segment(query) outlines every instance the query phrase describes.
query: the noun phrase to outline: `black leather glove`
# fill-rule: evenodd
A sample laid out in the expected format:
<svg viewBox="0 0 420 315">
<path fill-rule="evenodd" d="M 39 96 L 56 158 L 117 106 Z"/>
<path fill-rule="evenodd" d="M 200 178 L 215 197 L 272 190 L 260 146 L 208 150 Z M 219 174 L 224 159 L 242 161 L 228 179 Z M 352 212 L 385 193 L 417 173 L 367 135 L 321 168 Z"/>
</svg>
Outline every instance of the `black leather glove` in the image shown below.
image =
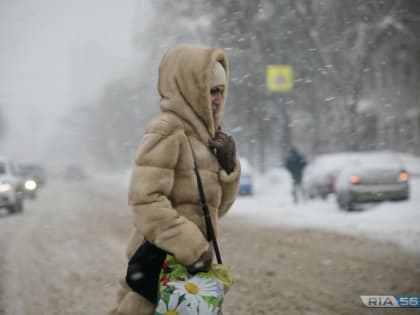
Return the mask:
<svg viewBox="0 0 420 315">
<path fill-rule="evenodd" d="M 210 269 L 212 264 L 213 256 L 213 252 L 211 247 L 209 247 L 209 249 L 202 253 L 200 257 L 197 261 L 192 264 L 188 266 L 186 266 L 187 270 L 190 274 L 195 274 L 199 272 L 208 272 Z"/>
<path fill-rule="evenodd" d="M 233 138 L 219 129 L 216 133 L 214 139 L 209 139 L 209 145 L 211 149 L 216 149 L 216 155 L 219 163 L 225 171 L 229 174 L 233 171 L 235 167 L 236 155 L 236 147 Z"/>
</svg>

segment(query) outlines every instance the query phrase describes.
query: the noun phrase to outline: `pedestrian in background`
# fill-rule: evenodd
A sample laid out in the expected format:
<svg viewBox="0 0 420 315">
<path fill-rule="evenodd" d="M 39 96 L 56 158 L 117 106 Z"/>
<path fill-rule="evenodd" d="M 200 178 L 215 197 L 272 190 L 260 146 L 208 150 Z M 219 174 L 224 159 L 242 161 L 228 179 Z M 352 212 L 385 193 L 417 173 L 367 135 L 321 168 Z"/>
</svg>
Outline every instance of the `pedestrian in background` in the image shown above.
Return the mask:
<svg viewBox="0 0 420 315">
<path fill-rule="evenodd" d="M 296 148 L 292 146 L 286 158 L 285 163 L 286 168 L 289 172 L 291 176 L 293 181 L 292 192 L 292 196 L 295 203 L 298 203 L 299 201 L 304 199 L 304 191 L 302 185 L 302 181 L 304 169 L 307 164 L 307 162 L 303 154 L 299 152 Z"/>
<path fill-rule="evenodd" d="M 226 55 L 221 49 L 194 45 L 179 45 L 167 52 L 160 63 L 158 86 L 161 99 L 160 104 L 161 113 L 151 120 L 147 126 L 136 157 L 129 190 L 129 203 L 134 209 L 134 219 L 132 232 L 127 251 L 128 258 L 132 257 L 137 248 L 146 240 L 163 250 L 171 254 L 192 273 L 209 270 L 213 259 L 213 251 L 206 237 L 206 227 L 197 186 L 192 155 L 192 149 L 196 158 L 210 212 L 212 222 L 217 234 L 218 219 L 226 214 L 236 198 L 240 175 L 240 163 L 236 156 L 235 142 L 232 137 L 221 130 L 220 126 L 228 90 L 228 63 Z M 121 280 L 117 306 L 109 313 L 113 315 L 154 315 L 155 305 L 144 297 L 129 288 L 125 280 Z"/>
</svg>

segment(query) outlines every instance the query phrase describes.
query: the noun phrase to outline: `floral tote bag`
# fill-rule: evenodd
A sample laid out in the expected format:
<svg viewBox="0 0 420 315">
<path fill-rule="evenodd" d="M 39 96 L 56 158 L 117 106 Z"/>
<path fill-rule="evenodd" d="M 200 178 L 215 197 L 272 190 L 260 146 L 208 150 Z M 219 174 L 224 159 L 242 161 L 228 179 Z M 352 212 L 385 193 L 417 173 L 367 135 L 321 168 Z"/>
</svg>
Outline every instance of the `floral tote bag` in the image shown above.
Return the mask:
<svg viewBox="0 0 420 315">
<path fill-rule="evenodd" d="M 213 264 L 211 270 L 206 273 L 202 272 L 194 275 L 189 274 L 186 268 L 177 262 L 173 256 L 168 255 L 163 265 L 160 275 L 157 305 L 154 315 L 217 315 L 221 314 L 223 300 L 225 295 L 232 285 L 232 279 L 229 267 L 223 264 Z"/>
</svg>

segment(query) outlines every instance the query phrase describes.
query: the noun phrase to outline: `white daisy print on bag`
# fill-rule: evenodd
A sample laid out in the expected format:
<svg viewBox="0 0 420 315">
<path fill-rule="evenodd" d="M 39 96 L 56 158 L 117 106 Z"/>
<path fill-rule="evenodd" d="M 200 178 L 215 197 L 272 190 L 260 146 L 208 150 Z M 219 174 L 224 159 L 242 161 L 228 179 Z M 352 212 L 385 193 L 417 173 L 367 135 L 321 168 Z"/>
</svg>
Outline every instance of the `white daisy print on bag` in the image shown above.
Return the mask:
<svg viewBox="0 0 420 315">
<path fill-rule="evenodd" d="M 213 308 L 213 306 L 205 301 L 201 300 L 198 306 L 198 312 L 193 314 L 196 315 L 218 315 L 219 313 L 219 307 L 217 307 Z"/>
<path fill-rule="evenodd" d="M 218 281 L 210 279 L 195 276 L 185 281 L 169 282 L 167 285 L 175 287 L 174 293 L 185 297 L 185 300 L 189 302 L 192 305 L 198 305 L 203 296 L 208 296 L 217 297 L 220 295 L 219 290 Z"/>
<path fill-rule="evenodd" d="M 184 314 L 193 315 L 192 311 L 188 306 L 189 303 L 185 300 L 183 302 L 179 303 L 179 296 L 175 294 L 171 295 L 167 306 L 162 300 L 159 300 L 159 303 L 156 309 L 156 310 L 159 314 L 166 315 L 173 315 Z"/>
</svg>

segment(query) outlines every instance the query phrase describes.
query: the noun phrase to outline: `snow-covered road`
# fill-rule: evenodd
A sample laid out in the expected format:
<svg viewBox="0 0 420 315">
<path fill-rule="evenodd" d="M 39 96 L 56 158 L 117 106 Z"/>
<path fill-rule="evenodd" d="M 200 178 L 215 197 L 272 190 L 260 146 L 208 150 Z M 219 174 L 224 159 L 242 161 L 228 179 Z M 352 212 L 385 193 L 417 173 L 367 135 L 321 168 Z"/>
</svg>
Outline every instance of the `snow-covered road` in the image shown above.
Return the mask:
<svg viewBox="0 0 420 315">
<path fill-rule="evenodd" d="M 395 244 L 373 241 L 361 236 L 339 234 L 333 231 L 325 231 L 325 225 L 315 229 L 292 227 L 291 214 L 295 210 L 295 220 L 305 227 L 305 215 L 310 209 L 309 204 L 296 207 L 284 198 L 268 190 L 277 188 L 273 184 L 250 198 L 239 198 L 232 211 L 221 223 L 219 239 L 224 260 L 231 265 L 234 279 L 234 286 L 227 296 L 224 315 L 251 314 L 287 314 L 292 315 L 313 314 L 332 315 L 377 314 L 361 305 L 359 296 L 365 294 L 415 294 L 420 291 L 420 256 L 403 250 Z M 115 177 L 103 177 L 84 182 L 67 182 L 51 179 L 36 201 L 28 202 L 23 214 L 9 216 L 3 211 L 0 216 L 0 315 L 40 315 L 49 314 L 72 315 L 104 315 L 115 304 L 118 279 L 124 275 L 126 265 L 125 250 L 131 223 L 131 212 L 127 205 L 126 190 Z M 332 215 L 346 216 L 355 214 L 340 213 L 331 203 L 325 203 Z M 392 314 L 414 314 L 409 310 L 401 310 Z M 276 210 L 280 214 L 278 219 L 268 219 Z"/>
</svg>

